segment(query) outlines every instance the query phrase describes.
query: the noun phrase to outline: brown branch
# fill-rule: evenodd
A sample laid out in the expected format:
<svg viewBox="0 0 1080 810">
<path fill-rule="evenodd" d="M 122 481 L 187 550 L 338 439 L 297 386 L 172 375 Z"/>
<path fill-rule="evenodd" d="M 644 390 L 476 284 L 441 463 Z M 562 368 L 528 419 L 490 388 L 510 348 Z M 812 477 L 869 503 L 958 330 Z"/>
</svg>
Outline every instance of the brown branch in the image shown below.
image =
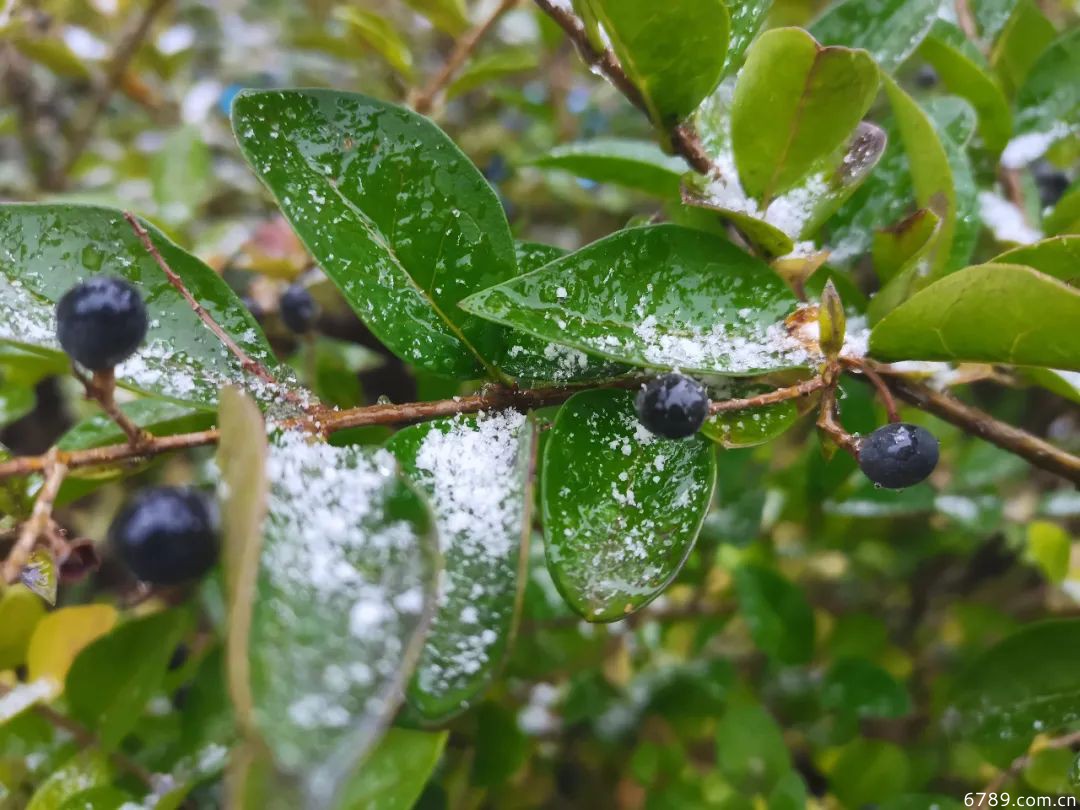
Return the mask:
<svg viewBox="0 0 1080 810">
<path fill-rule="evenodd" d="M 141 15 L 121 38 L 108 64 L 92 99 L 90 109 L 82 124 L 70 137 L 68 154 L 58 174 L 64 180 L 86 148 L 100 118 L 137 52 L 146 38 L 155 19 L 171 0 L 150 0 Z"/>
<path fill-rule="evenodd" d="M 130 444 L 137 447 L 145 446 L 151 438 L 151 434 L 136 425 L 118 406 L 115 401 L 115 370 L 95 371 L 90 378 L 72 364 L 72 373 L 84 386 L 86 397 L 97 401 L 108 416 L 118 425 L 128 438 Z"/>
<path fill-rule="evenodd" d="M 58 452 L 54 447 L 44 458 L 45 479 L 38 494 L 30 517 L 23 526 L 19 536 L 3 564 L 3 581 L 9 584 L 16 582 L 29 560 L 37 541 L 48 528 L 55 500 L 68 469 L 67 465 L 58 459 Z"/>
<path fill-rule="evenodd" d="M 520 2 L 520 0 L 503 0 L 492 13 L 478 25 L 465 33 L 457 43 L 447 60 L 439 71 L 424 88 L 416 93 L 411 100 L 411 105 L 418 113 L 427 114 L 445 89 L 499 19 Z"/>
<path fill-rule="evenodd" d="M 569 10 L 555 0 L 535 0 L 537 6 L 555 22 L 567 35 L 573 43 L 582 59 L 590 68 L 606 77 L 632 104 L 651 118 L 652 114 L 644 96 L 623 69 L 614 53 L 609 49 L 599 49 L 592 43 L 582 22 Z M 716 173 L 716 168 L 703 147 L 697 135 L 689 124 L 681 123 L 671 128 L 667 134 L 673 150 L 685 159 L 690 166 L 699 173 L 708 175 Z"/>
<path fill-rule="evenodd" d="M 710 414 L 760 407 L 808 395 L 825 387 L 827 381 L 822 377 L 818 376 L 791 386 L 779 389 L 749 398 L 718 401 L 713 401 L 710 405 Z"/>
<path fill-rule="evenodd" d="M 892 372 L 885 366 L 875 364 L 875 370 L 887 377 L 889 386 L 896 396 L 999 447 L 1023 458 L 1033 465 L 1065 478 L 1075 484 L 1080 486 L 1080 458 L 1065 451 L 1026 431 L 995 419 L 990 415 L 951 396 Z"/>
<path fill-rule="evenodd" d="M 858 455 L 858 439 L 844 429 L 837 416 L 835 376 L 824 388 L 821 398 L 817 427 L 842 449 L 857 459 Z"/>
<path fill-rule="evenodd" d="M 263 364 L 249 356 L 213 318 L 187 288 L 180 276 L 170 267 L 152 240 L 148 232 L 131 212 L 124 212 L 124 216 L 143 245 L 146 251 L 151 255 L 170 283 L 181 295 L 207 327 L 239 362 L 244 371 L 281 390 L 282 394 L 288 401 L 310 413 L 317 413 L 321 411 L 320 407 L 306 404 L 297 392 L 284 385 L 278 383 Z"/>
<path fill-rule="evenodd" d="M 55 727 L 69 734 L 82 749 L 103 749 L 101 741 L 93 732 L 71 718 L 57 711 L 49 705 L 39 703 L 32 706 L 31 710 Z M 155 777 L 150 771 L 121 752 L 115 750 L 108 755 L 117 768 L 126 771 L 140 781 L 149 789 L 154 790 Z M 13 691 L 11 687 L 0 684 L 0 698 Z"/>
</svg>

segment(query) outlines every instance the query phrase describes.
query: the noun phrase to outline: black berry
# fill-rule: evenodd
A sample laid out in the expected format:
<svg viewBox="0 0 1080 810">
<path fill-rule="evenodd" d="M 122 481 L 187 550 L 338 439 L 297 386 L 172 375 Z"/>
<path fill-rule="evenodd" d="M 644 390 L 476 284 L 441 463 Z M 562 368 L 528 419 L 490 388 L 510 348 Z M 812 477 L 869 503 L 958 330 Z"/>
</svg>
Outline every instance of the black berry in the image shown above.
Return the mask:
<svg viewBox="0 0 1080 810">
<path fill-rule="evenodd" d="M 924 65 L 915 73 L 915 82 L 917 86 L 923 89 L 928 89 L 934 87 L 937 83 L 939 78 L 935 69 L 928 65 Z"/>
<path fill-rule="evenodd" d="M 1069 180 L 1067 176 L 1047 161 L 1041 160 L 1033 164 L 1032 171 L 1037 186 L 1042 207 L 1047 208 L 1054 206 L 1061 198 L 1069 186 Z"/>
<path fill-rule="evenodd" d="M 102 371 L 112 368 L 132 355 L 145 338 L 148 327 L 148 319 L 145 305 L 139 292 L 125 280 L 109 276 L 96 276 L 71 288 L 59 301 L 56 308 L 58 340 L 66 353 L 83 367 L 93 371 Z"/>
<path fill-rule="evenodd" d="M 282 294 L 279 304 L 281 317 L 287 327 L 292 331 L 299 334 L 304 334 L 310 331 L 314 324 L 318 313 L 318 306 L 306 288 L 299 284 L 292 284 Z"/>
<path fill-rule="evenodd" d="M 877 485 L 892 489 L 901 489 L 918 483 L 927 478 L 936 467 L 939 456 L 939 445 L 935 437 L 924 428 L 906 423 L 892 423 L 879 428 L 861 440 L 858 452 L 858 463 L 864 474 Z"/>
<path fill-rule="evenodd" d="M 207 572 L 215 563 L 218 555 L 217 508 L 210 498 L 198 490 L 180 487 L 158 487 L 141 491 L 125 505 L 110 527 L 109 539 L 123 561 L 140 580 L 157 585 L 170 585 L 198 578 Z"/>
<path fill-rule="evenodd" d="M 684 438 L 697 432 L 708 415 L 709 399 L 705 387 L 696 381 L 678 373 L 670 373 L 652 380 L 639 391 L 636 398 L 636 407 L 639 421 L 654 434 L 673 439 Z"/>
</svg>

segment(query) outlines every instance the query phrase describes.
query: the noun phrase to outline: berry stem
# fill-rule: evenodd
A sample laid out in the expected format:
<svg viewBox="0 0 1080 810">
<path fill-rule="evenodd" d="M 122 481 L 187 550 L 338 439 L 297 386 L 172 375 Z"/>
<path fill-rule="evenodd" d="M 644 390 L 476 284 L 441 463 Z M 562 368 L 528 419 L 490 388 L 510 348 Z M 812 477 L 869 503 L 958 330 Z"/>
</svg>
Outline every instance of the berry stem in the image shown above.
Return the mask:
<svg viewBox="0 0 1080 810">
<path fill-rule="evenodd" d="M 709 410 L 710 414 L 760 407 L 808 395 L 825 387 L 827 383 L 823 377 L 818 376 L 794 385 L 777 389 L 773 391 L 747 398 L 711 402 Z"/>
<path fill-rule="evenodd" d="M 168 264 L 152 240 L 148 232 L 131 212 L 124 212 L 124 217 L 130 225 L 146 250 L 155 261 L 170 283 L 181 295 L 206 326 L 233 355 L 239 362 L 244 371 L 271 385 L 279 384 L 263 364 L 249 356 L 213 318 L 191 293 L 180 277 Z M 295 391 L 283 386 L 283 395 L 289 402 L 302 407 L 309 413 L 313 414 L 321 411 L 321 406 L 306 405 L 303 400 Z"/>
<path fill-rule="evenodd" d="M 94 371 L 92 377 L 88 377 L 73 364 L 72 373 L 84 386 L 86 397 L 97 401 L 108 416 L 118 425 L 128 438 L 129 444 L 133 447 L 145 447 L 152 439 L 152 435 L 135 424 L 124 414 L 115 401 L 115 369 Z"/>
<path fill-rule="evenodd" d="M 411 106 L 419 113 L 428 114 L 447 87 L 487 34 L 504 15 L 520 2 L 520 0 L 503 0 L 487 18 L 468 31 L 457 41 L 453 50 L 437 74 L 420 90 L 415 91 L 410 98 Z"/>
<path fill-rule="evenodd" d="M 841 357 L 840 362 L 852 370 L 864 376 L 875 388 L 886 410 L 889 422 L 896 423 L 900 421 L 898 407 L 890 389 L 880 374 L 876 371 L 862 358 L 851 358 Z"/>
<path fill-rule="evenodd" d="M 845 430 L 838 420 L 835 377 L 832 382 L 824 387 L 821 397 L 819 415 L 816 426 L 841 448 L 857 459 L 858 455 L 858 442 L 856 438 Z"/>
<path fill-rule="evenodd" d="M 68 466 L 58 458 L 60 452 L 53 448 L 45 457 L 45 479 L 35 501 L 31 516 L 24 524 L 16 541 L 3 564 L 3 581 L 9 584 L 16 582 L 29 560 L 37 541 L 46 531 L 50 524 L 53 506 L 61 485 L 68 470 Z"/>
</svg>

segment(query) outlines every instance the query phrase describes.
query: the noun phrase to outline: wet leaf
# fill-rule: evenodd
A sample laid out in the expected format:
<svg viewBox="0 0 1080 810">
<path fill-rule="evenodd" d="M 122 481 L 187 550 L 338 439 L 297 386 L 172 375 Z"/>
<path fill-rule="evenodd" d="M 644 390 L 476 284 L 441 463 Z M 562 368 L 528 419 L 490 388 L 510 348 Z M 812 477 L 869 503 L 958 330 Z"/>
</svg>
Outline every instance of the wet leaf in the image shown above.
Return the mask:
<svg viewBox="0 0 1080 810">
<path fill-rule="evenodd" d="M 678 196 L 682 176 L 689 169 L 683 160 L 666 154 L 652 142 L 615 138 L 599 138 L 592 140 L 558 146 L 533 162 L 542 168 L 559 169 L 596 182 L 613 183 L 664 197 L 673 198 Z"/>
<path fill-rule="evenodd" d="M 828 8 L 809 28 L 809 32 L 822 44 L 866 49 L 885 73 L 892 73 L 917 49 L 939 13 L 939 3 L 934 0 L 841 0 Z"/>
<path fill-rule="evenodd" d="M 122 385 L 201 405 L 213 405 L 223 381 L 244 381 L 245 374 L 168 281 L 118 210 L 89 206 L 0 204 L 0 241 L 5 246 L 0 258 L 0 343 L 7 341 L 38 350 L 48 359 L 63 358 L 55 338 L 54 307 L 59 298 L 78 281 L 97 273 L 121 276 L 136 284 L 146 301 L 151 325 L 144 347 L 117 368 L 118 381 Z M 270 349 L 253 317 L 220 277 L 204 264 L 166 239 L 160 232 L 144 223 L 159 251 L 195 297 L 248 354 L 272 368 L 275 364 Z M 275 392 L 262 392 L 272 399 Z"/>
<path fill-rule="evenodd" d="M 107 785 L 111 777 L 111 769 L 105 755 L 97 751 L 83 751 L 77 753 L 58 767 L 39 785 L 26 806 L 26 810 L 59 810 L 69 798 L 92 787 Z"/>
<path fill-rule="evenodd" d="M 58 574 L 55 558 L 51 550 L 42 546 L 34 549 L 29 558 L 26 565 L 20 573 L 20 581 L 29 589 L 43 599 L 50 605 L 55 605 L 57 596 Z"/>
<path fill-rule="evenodd" d="M 343 783 L 378 740 L 401 700 L 402 690 L 418 658 L 434 604 L 438 561 L 432 517 L 421 497 L 401 477 L 389 452 L 361 447 L 332 447 L 294 431 L 280 434 L 272 441 L 266 467 L 270 497 L 253 600 L 248 647 L 253 723 L 280 767 L 302 780 L 309 807 L 330 808 Z"/>
<path fill-rule="evenodd" d="M 868 717 L 891 718 L 901 717 L 911 711 L 911 701 L 903 686 L 887 672 L 875 664 L 863 658 L 840 658 L 830 667 L 822 685 L 822 704 L 833 711 L 854 715 L 860 719 Z"/>
<path fill-rule="evenodd" d="M 461 305 L 478 314 L 543 338 L 632 365 L 662 367 L 735 375 L 749 375 L 775 369 L 800 367 L 809 360 L 802 346 L 788 336 L 782 320 L 795 308 L 795 298 L 769 267 L 719 237 L 672 225 L 661 225 L 624 230 L 550 263 L 538 270 L 470 297 Z"/>
<path fill-rule="evenodd" d="M 799 407 L 793 399 L 757 408 L 720 412 L 708 418 L 701 429 L 701 433 L 721 446 L 728 449 L 751 447 L 766 443 L 781 435 L 793 426 L 799 415 Z M 750 397 L 772 390 L 769 386 L 755 385 L 740 385 L 727 388 L 722 393 L 715 391 L 711 392 L 713 400 L 718 400 Z"/>
<path fill-rule="evenodd" d="M 873 237 L 872 258 L 875 273 L 883 284 L 887 284 L 904 270 L 910 267 L 925 255 L 937 233 L 940 219 L 931 209 L 921 208 L 897 224 L 875 232 Z"/>
<path fill-rule="evenodd" d="M 1056 279 L 1023 266 L 1007 264 L 976 265 L 950 275 L 921 290 L 882 319 L 871 332 L 870 352 L 882 359 L 956 360 L 1042 366 L 1080 371 L 1080 332 L 1071 326 L 1080 321 L 1080 292 Z"/>
<path fill-rule="evenodd" d="M 607 32 L 620 63 L 633 82 L 642 92 L 654 121 L 658 124 L 669 124 L 687 117 L 715 87 L 721 77 L 726 61 L 730 27 L 728 8 L 722 0 L 682 0 L 678 3 L 659 4 L 649 0 L 588 0 L 588 6 Z"/>
<path fill-rule="evenodd" d="M 1046 139 L 1046 149 L 1056 141 L 1070 134 L 1075 135 L 1080 129 L 1080 88 L 1076 81 L 1063 81 L 1062 77 L 1080 75 L 1080 29 L 1074 29 L 1061 35 L 1035 61 L 1017 94 L 1016 132 L 1025 135 L 1038 133 Z"/>
<path fill-rule="evenodd" d="M 45 613 L 45 609 L 41 599 L 24 587 L 13 586 L 5 589 L 0 595 L 0 671 L 13 669 L 25 662 L 28 648 L 34 629 Z"/>
<path fill-rule="evenodd" d="M 535 438 L 533 425 L 522 414 L 507 411 L 487 416 L 438 420 L 400 430 L 386 446 L 397 458 L 404 472 L 428 499 L 434 514 L 444 561 L 441 591 L 427 639 L 408 693 L 409 703 L 426 721 L 443 721 L 467 708 L 494 680 L 507 653 L 518 615 L 530 532 L 531 480 Z"/>
<path fill-rule="evenodd" d="M 237 98 L 233 110 L 233 128 L 246 159 L 278 199 L 280 207 L 310 251 L 375 335 L 402 359 L 431 371 L 464 378 L 477 377 L 501 348 L 501 329 L 461 310 L 457 304 L 467 295 L 513 277 L 517 273 L 513 244 L 501 204 L 491 187 L 453 142 L 429 120 L 403 108 L 361 95 L 319 90 L 246 93 Z"/>
<path fill-rule="evenodd" d="M 993 258 L 990 263 L 1001 264 L 1023 265 L 1055 278 L 1074 287 L 1080 286 L 1080 235 L 1063 235 L 1046 239 L 1032 244 L 1015 247 Z"/>
<path fill-rule="evenodd" d="M 391 17 L 352 6 L 342 5 L 335 8 L 334 13 L 337 18 L 344 23 L 350 38 L 378 53 L 384 60 L 407 80 L 411 80 L 413 75 L 413 59 L 407 42 L 395 27 Z"/>
<path fill-rule="evenodd" d="M 32 387 L 7 382 L 0 376 L 0 426 L 10 424 L 33 410 L 36 401 L 34 391 Z"/>
<path fill-rule="evenodd" d="M 177 129 L 167 137 L 153 157 L 150 168 L 150 179 L 159 217 L 166 223 L 181 225 L 189 221 L 212 192 L 212 159 L 208 146 L 204 143 L 201 130 L 190 124 Z"/>
<path fill-rule="evenodd" d="M 953 708 L 958 714 L 956 729 L 964 735 L 987 741 L 1017 737 L 1028 739 L 1041 732 L 1048 732 L 1073 724 L 1080 715 L 1080 619 L 1039 621 L 1025 626 L 978 656 L 958 677 L 951 695 Z M 1032 661 L 1039 661 L 1041 666 L 1031 667 Z"/>
<path fill-rule="evenodd" d="M 469 20 L 464 0 L 404 0 L 407 5 L 424 15 L 438 28 L 453 36 L 459 35 L 468 28 Z"/>
<path fill-rule="evenodd" d="M 647 431 L 637 420 L 631 392 L 597 389 L 576 394 L 559 411 L 544 452 L 542 475 L 543 519 L 548 568 L 555 583 L 569 605 L 588 622 L 613 622 L 644 606 L 661 593 L 680 570 L 695 541 L 711 499 L 715 476 L 715 461 L 711 445 L 699 436 L 677 441 L 658 438 Z"/>
<path fill-rule="evenodd" d="M 428 779 L 438 763 L 446 744 L 448 732 L 426 732 L 392 727 L 372 752 L 362 767 L 343 788 L 340 810 L 411 810 L 419 797 Z"/>
<path fill-rule="evenodd" d="M 748 49 L 746 62 L 736 85 L 731 110 L 731 142 L 741 185 L 749 197 L 766 203 L 799 183 L 819 161 L 836 151 L 851 135 L 877 93 L 878 70 L 866 51 L 821 46 L 802 29 L 782 28 L 765 32 Z M 762 121 L 770 121 L 769 127 L 762 127 Z"/>
<path fill-rule="evenodd" d="M 993 46 L 990 57 L 992 65 L 1008 91 L 1012 94 L 1022 85 L 1032 67 L 1057 35 L 1053 25 L 1032 0 L 1018 0 Z M 1023 131 L 1018 121 L 1017 132 Z"/>
<path fill-rule="evenodd" d="M 772 0 L 726 0 L 731 25 L 729 46 L 724 71 L 725 75 L 734 72 L 740 65 L 746 50 L 763 25 L 773 4 Z"/>
<path fill-rule="evenodd" d="M 136 724 L 146 704 L 160 688 L 171 657 L 189 623 L 189 616 L 183 610 L 169 610 L 130 620 L 88 645 L 78 654 L 67 673 L 65 691 L 67 706 L 72 716 L 86 726 L 93 729 L 105 749 L 115 748 Z"/>
<path fill-rule="evenodd" d="M 1043 229 L 1048 234 L 1080 234 L 1080 180 L 1076 180 L 1066 191 L 1054 207 L 1043 216 Z"/>
<path fill-rule="evenodd" d="M 716 734 L 716 750 L 719 769 L 731 782 L 747 795 L 768 791 L 791 769 L 791 759 L 780 728 L 775 720 L 765 708 L 748 698 L 740 696 L 727 709 L 718 722 Z"/>
<path fill-rule="evenodd" d="M 473 59 L 447 89 L 447 98 L 453 98 L 499 79 L 536 69 L 539 63 L 539 56 L 531 46 L 503 50 Z"/>
</svg>

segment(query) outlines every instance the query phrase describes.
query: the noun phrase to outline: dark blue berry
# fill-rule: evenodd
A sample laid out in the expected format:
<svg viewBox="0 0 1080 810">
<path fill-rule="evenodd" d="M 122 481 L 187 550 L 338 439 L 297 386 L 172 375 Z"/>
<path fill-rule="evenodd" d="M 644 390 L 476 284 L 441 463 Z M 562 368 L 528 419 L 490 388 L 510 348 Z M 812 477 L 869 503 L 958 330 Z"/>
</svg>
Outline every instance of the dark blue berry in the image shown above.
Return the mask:
<svg viewBox="0 0 1080 810">
<path fill-rule="evenodd" d="M 652 380 L 639 391 L 636 397 L 636 407 L 639 420 L 650 432 L 663 437 L 675 439 L 687 437 L 697 432 L 708 415 L 709 399 L 705 387 L 696 381 L 679 373 L 670 373 Z"/>
<path fill-rule="evenodd" d="M 109 276 L 95 276 L 73 287 L 61 298 L 56 307 L 57 337 L 64 351 L 81 366 L 93 371 L 103 371 L 112 368 L 132 355 L 144 340 L 148 327 L 148 319 L 145 305 L 139 292 L 125 280 Z"/>
<path fill-rule="evenodd" d="M 215 564 L 219 552 L 217 505 L 201 491 L 182 487 L 158 487 L 141 491 L 128 502 L 114 520 L 109 531 L 109 540 L 121 558 L 138 579 L 156 585 L 171 585 L 195 579 L 203 575 Z"/>
<path fill-rule="evenodd" d="M 1032 171 L 1038 191 L 1041 204 L 1043 208 L 1049 208 L 1055 205 L 1061 198 L 1069 186 L 1069 179 L 1065 174 L 1047 161 L 1041 160 L 1032 165 Z"/>
<path fill-rule="evenodd" d="M 915 82 L 917 86 L 923 89 L 928 89 L 934 87 L 938 82 L 939 77 L 935 69 L 928 65 L 924 65 L 915 73 Z"/>
<path fill-rule="evenodd" d="M 304 334 L 310 331 L 314 325 L 318 312 L 318 306 L 306 288 L 299 284 L 293 284 L 286 289 L 280 299 L 279 306 L 282 319 L 287 327 L 292 331 L 299 334 Z"/>
<path fill-rule="evenodd" d="M 860 441 L 858 453 L 858 463 L 864 474 L 877 485 L 892 489 L 903 489 L 925 480 L 935 469 L 939 456 L 939 445 L 935 437 L 922 427 L 905 423 L 892 423 L 879 428 Z"/>
</svg>

